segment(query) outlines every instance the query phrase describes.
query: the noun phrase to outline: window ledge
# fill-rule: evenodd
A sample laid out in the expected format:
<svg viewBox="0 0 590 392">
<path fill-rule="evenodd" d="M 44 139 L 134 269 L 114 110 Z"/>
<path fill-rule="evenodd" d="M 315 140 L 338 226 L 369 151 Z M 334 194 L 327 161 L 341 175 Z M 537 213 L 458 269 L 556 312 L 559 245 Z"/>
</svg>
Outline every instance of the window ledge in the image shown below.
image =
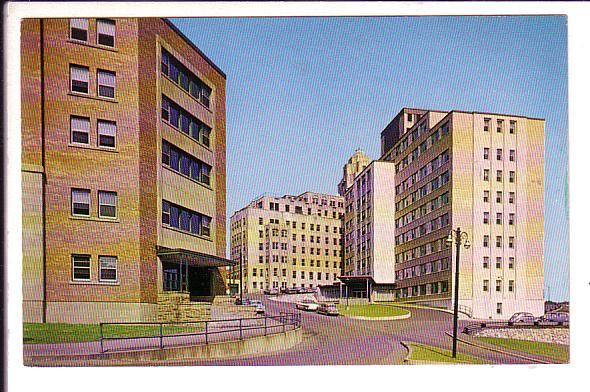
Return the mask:
<svg viewBox="0 0 590 392">
<path fill-rule="evenodd" d="M 81 93 L 69 91 L 67 95 L 76 97 L 87 98 L 89 99 L 101 101 L 115 103 L 119 103 L 117 99 L 115 98 L 110 98 Z"/>
<path fill-rule="evenodd" d="M 102 147 L 94 146 L 83 144 L 72 143 L 68 143 L 68 147 L 86 149 L 98 151 L 101 151 L 113 153 L 119 153 L 119 152 L 116 148 Z"/>
<path fill-rule="evenodd" d="M 87 41 L 83 41 L 70 38 L 66 41 L 73 44 L 74 44 L 103 50 L 118 53 L 119 51 L 117 48 L 98 44 L 91 43 Z"/>
<path fill-rule="evenodd" d="M 213 113 L 212 109 L 208 107 L 197 99 L 191 94 L 188 92 L 177 83 L 174 81 L 167 75 L 161 72 L 160 73 L 161 76 L 166 79 L 177 87 L 193 100 L 195 102 L 205 109 L 210 113 L 213 114 Z M 212 101 L 211 98 L 210 101 Z"/>
<path fill-rule="evenodd" d="M 180 133 L 193 142 L 197 143 L 197 144 L 205 149 L 210 152 L 214 152 L 213 151 L 210 146 L 208 146 L 199 141 L 183 131 L 179 128 L 174 126 L 167 121 L 162 119 L 161 121 L 169 127 L 174 130 Z"/>
<path fill-rule="evenodd" d="M 70 215 L 68 219 L 75 220 L 94 221 L 98 222 L 119 223 L 121 222 L 118 218 L 112 219 L 106 218 L 102 218 L 87 216 L 82 216 Z"/>
<path fill-rule="evenodd" d="M 210 237 L 208 237 L 190 232 L 185 231 L 171 226 L 164 225 L 162 224 L 163 228 L 183 234 L 198 238 L 204 240 L 211 242 L 214 240 Z"/>
<path fill-rule="evenodd" d="M 109 286 L 120 286 L 120 282 L 119 281 L 113 282 L 107 282 L 87 281 L 78 280 L 80 281 L 73 280 L 69 280 L 69 284 L 76 285 L 80 285 Z"/>
<path fill-rule="evenodd" d="M 182 177 L 191 181 L 213 192 L 213 188 L 209 185 L 197 181 L 191 177 L 184 174 L 180 172 L 176 171 L 169 167 L 163 164 L 162 163 L 162 167 L 167 170 Z"/>
</svg>

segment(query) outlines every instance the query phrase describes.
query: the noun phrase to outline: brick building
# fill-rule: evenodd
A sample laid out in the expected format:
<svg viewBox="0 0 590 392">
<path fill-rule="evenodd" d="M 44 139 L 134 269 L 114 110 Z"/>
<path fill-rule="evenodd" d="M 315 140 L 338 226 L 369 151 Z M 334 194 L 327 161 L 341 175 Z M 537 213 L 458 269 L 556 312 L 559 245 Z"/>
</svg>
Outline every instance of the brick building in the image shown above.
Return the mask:
<svg viewBox="0 0 590 392">
<path fill-rule="evenodd" d="M 225 74 L 167 20 L 154 18 L 131 18 L 127 19 L 26 19 L 21 25 L 22 92 L 23 268 L 24 321 L 49 322 L 145 321 L 157 320 L 162 310 L 157 303 L 169 303 L 166 293 L 181 293 L 184 300 L 207 301 L 225 290 L 219 267 L 228 265 L 225 255 L 225 180 Z"/>
</svg>

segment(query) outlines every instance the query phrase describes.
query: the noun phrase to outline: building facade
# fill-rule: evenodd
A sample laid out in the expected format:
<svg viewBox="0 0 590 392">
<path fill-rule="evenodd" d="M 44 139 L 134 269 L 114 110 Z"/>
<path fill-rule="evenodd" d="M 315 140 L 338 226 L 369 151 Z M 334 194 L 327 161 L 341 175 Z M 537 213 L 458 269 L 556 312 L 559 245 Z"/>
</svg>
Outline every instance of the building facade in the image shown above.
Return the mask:
<svg viewBox="0 0 590 392">
<path fill-rule="evenodd" d="M 51 322 L 145 321 L 158 320 L 162 295 L 172 292 L 183 292 L 193 300 L 203 300 L 225 291 L 219 267 L 229 264 L 225 257 L 225 74 L 167 20 L 154 18 L 131 18 L 127 19 L 26 19 L 21 25 L 22 91 L 23 266 L 24 321 Z"/>
<path fill-rule="evenodd" d="M 343 176 L 341 181 L 338 185 L 338 192 L 340 196 L 345 196 L 346 191 L 351 187 L 353 183 L 356 176 L 360 173 L 371 163 L 371 159 L 361 150 L 357 149 L 353 155 L 349 159 L 343 167 Z"/>
<path fill-rule="evenodd" d="M 392 185 L 395 180 L 395 165 L 389 161 L 372 161 L 354 179 L 352 184 L 345 192 L 344 244 L 344 261 L 343 276 L 339 278 L 345 282 L 348 290 L 347 296 L 355 298 L 366 298 L 370 300 L 394 300 L 395 268 L 395 249 L 394 245 L 395 232 L 394 228 L 395 222 L 395 189 Z"/>
<path fill-rule="evenodd" d="M 453 297 L 455 247 L 449 247 L 445 241 L 451 229 L 459 227 L 468 234 L 472 247 L 460 251 L 459 305 L 474 317 L 504 319 L 519 311 L 527 311 L 539 316 L 543 311 L 544 216 L 544 120 L 519 116 L 455 111 L 448 112 L 424 111 L 418 116 L 405 108 L 396 118 L 405 117 L 408 127 L 399 127 L 398 141 L 388 150 L 382 150 L 382 159 L 395 162 L 395 246 L 396 296 L 402 301 L 418 301 L 437 306 L 450 307 Z M 407 122 L 411 115 L 413 123 Z"/>
<path fill-rule="evenodd" d="M 338 196 L 307 192 L 297 196 L 286 195 L 281 197 L 263 196 L 253 201 L 246 207 L 234 213 L 230 220 L 230 248 L 231 258 L 237 266 L 232 267 L 230 274 L 230 285 L 233 279 L 239 280 L 239 265 L 242 266 L 242 285 L 244 293 L 256 293 L 268 289 L 282 289 L 295 287 L 316 288 L 321 285 L 332 285 L 341 273 L 342 263 L 342 221 L 344 209 L 344 199 Z"/>
</svg>

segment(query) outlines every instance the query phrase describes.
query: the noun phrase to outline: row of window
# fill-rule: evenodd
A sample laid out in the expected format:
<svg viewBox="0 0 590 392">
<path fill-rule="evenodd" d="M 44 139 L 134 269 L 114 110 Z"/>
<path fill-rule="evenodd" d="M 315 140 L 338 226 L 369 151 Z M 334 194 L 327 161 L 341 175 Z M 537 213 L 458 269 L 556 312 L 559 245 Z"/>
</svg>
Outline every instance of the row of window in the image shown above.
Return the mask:
<svg viewBox="0 0 590 392">
<path fill-rule="evenodd" d="M 497 133 L 501 133 L 503 132 L 504 124 L 504 120 L 500 119 L 496 119 L 496 131 Z M 509 125 L 509 133 L 511 134 L 515 134 L 517 129 L 517 122 L 513 120 L 510 120 Z M 485 132 L 489 132 L 490 130 L 491 123 L 491 119 L 489 118 L 484 118 L 484 124 L 483 131 Z"/>
<path fill-rule="evenodd" d="M 208 147 L 210 146 L 210 138 L 211 128 L 206 125 L 201 121 L 196 118 L 186 110 L 164 95 L 162 95 L 162 119 L 173 127 L 181 131 L 193 139 Z"/>
<path fill-rule="evenodd" d="M 496 236 L 496 240 L 495 245 L 496 243 L 496 248 L 502 248 L 503 246 L 503 237 L 501 236 Z M 489 247 L 490 237 L 489 235 L 484 235 L 483 238 L 483 247 L 487 248 Z M 509 235 L 508 240 L 508 247 L 510 248 L 514 248 L 515 242 L 515 237 Z"/>
<path fill-rule="evenodd" d="M 441 281 L 439 282 L 434 282 L 425 284 L 402 288 L 396 290 L 396 298 L 404 298 L 418 296 L 439 294 L 448 292 L 449 286 L 449 281 Z"/>
<path fill-rule="evenodd" d="M 496 280 L 495 291 L 497 292 L 501 292 L 502 290 L 502 281 L 503 280 L 500 279 Z M 515 281 L 513 280 L 509 280 L 508 283 L 508 291 L 510 292 L 514 292 L 514 287 Z M 482 288 L 484 292 L 488 292 L 489 290 L 489 280 L 483 280 L 483 286 Z"/>
<path fill-rule="evenodd" d="M 92 280 L 92 257 L 89 255 L 82 255 L 79 254 L 71 256 L 72 264 L 72 281 L 85 281 L 87 282 Z M 118 278 L 117 269 L 117 256 L 98 256 L 99 266 L 99 271 L 98 282 L 117 282 Z"/>
<path fill-rule="evenodd" d="M 499 182 L 503 182 L 503 171 L 501 170 L 497 170 L 496 173 L 496 181 Z M 485 181 L 489 181 L 490 170 L 488 169 L 484 169 L 483 172 L 483 180 Z M 515 183 L 515 179 L 516 175 L 515 171 L 509 171 L 509 182 L 511 183 Z"/>
<path fill-rule="evenodd" d="M 496 194 L 496 200 L 495 198 L 496 203 L 501 204 L 503 203 L 503 192 L 501 191 L 497 191 Z M 515 196 L 516 198 L 515 192 L 508 192 L 508 203 L 510 204 L 514 204 L 515 202 Z M 490 195 L 490 191 L 486 190 L 484 190 L 483 197 L 483 202 L 485 203 L 489 203 Z"/>
<path fill-rule="evenodd" d="M 416 183 L 427 176 L 450 160 L 449 151 L 445 150 L 435 158 L 416 171 L 411 175 L 403 182 L 396 186 L 396 196 L 408 189 Z"/>
<path fill-rule="evenodd" d="M 489 269 L 490 267 L 490 260 L 489 256 L 485 256 L 483 257 L 483 261 L 482 263 L 483 269 Z M 496 261 L 495 265 L 496 269 L 502 269 L 503 265 L 503 259 L 501 256 L 497 257 L 496 256 Z M 515 258 L 513 257 L 509 257 L 508 266 L 509 269 L 514 269 L 515 263 Z"/>
<path fill-rule="evenodd" d="M 503 214 L 501 213 L 496 213 L 496 224 L 501 225 L 503 224 Z M 515 214 L 513 213 L 509 213 L 508 222 L 509 225 L 514 225 L 515 223 Z M 485 224 L 489 224 L 489 212 L 484 212 L 483 215 L 483 223 Z"/>
<path fill-rule="evenodd" d="M 111 47 L 115 47 L 116 23 L 114 20 L 106 19 L 97 19 L 96 24 L 97 31 L 96 40 L 96 44 Z M 88 19 L 80 18 L 72 18 L 70 21 L 70 38 L 74 40 L 88 43 L 89 37 L 89 23 Z"/>
<path fill-rule="evenodd" d="M 168 77 L 175 83 L 201 103 L 206 107 L 210 107 L 210 98 L 212 89 L 185 67 L 182 63 L 172 56 L 169 52 L 162 48 L 161 57 L 161 72 Z"/>
<path fill-rule="evenodd" d="M 185 208 L 163 200 L 162 203 L 162 225 L 173 227 L 190 233 L 208 237 L 210 237 L 210 233 L 211 217 L 205 215 Z"/>
<path fill-rule="evenodd" d="M 450 218 L 448 213 L 446 213 L 432 220 L 414 228 L 400 235 L 396 236 L 396 245 L 400 245 L 405 243 L 419 238 L 439 229 L 446 227 L 450 224 Z"/>
<path fill-rule="evenodd" d="M 509 161 L 514 162 L 516 159 L 516 152 L 514 149 L 510 149 L 509 152 Z M 503 160 L 503 150 L 501 149 L 496 149 L 496 160 L 501 161 Z M 484 148 L 483 151 L 483 159 L 485 160 L 489 160 L 489 148 Z"/>
<path fill-rule="evenodd" d="M 325 280 L 330 280 L 330 273 L 326 272 L 327 273 L 316 272 L 317 280 L 322 280 L 322 276 L 324 276 Z M 263 277 L 263 271 L 261 268 L 258 275 L 257 269 L 252 269 L 252 277 Z M 279 269 L 274 267 L 272 276 L 277 277 L 279 276 Z M 309 280 L 314 280 L 314 272 L 310 271 L 307 274 Z M 283 277 L 287 277 L 287 269 L 282 269 L 280 276 Z M 301 279 L 305 279 L 306 271 L 300 271 L 300 275 Z M 297 271 L 293 270 L 292 273 L 292 278 L 295 279 L 297 278 Z M 335 280 L 337 274 L 333 272 L 333 279 Z"/>
<path fill-rule="evenodd" d="M 449 193 L 445 191 L 445 193 L 420 206 L 397 219 L 395 227 L 398 228 L 402 228 L 415 220 L 425 216 L 434 211 L 449 204 Z"/>
<path fill-rule="evenodd" d="M 85 189 L 71 188 L 71 211 L 72 215 L 77 216 L 89 217 L 91 208 L 91 193 L 90 189 Z M 98 190 L 98 218 L 106 218 L 113 219 L 117 217 L 117 192 Z"/>
<path fill-rule="evenodd" d="M 287 263 L 287 257 L 283 256 L 273 255 L 272 258 L 272 262 L 277 263 L 280 261 L 282 263 Z M 309 267 L 316 267 L 321 268 L 321 260 L 317 260 L 309 259 Z M 261 264 L 265 262 L 268 263 L 269 261 L 269 257 L 260 255 L 259 258 L 259 263 Z M 341 262 L 333 261 L 332 268 L 341 268 Z M 325 264 L 325 268 L 330 268 L 330 261 L 326 260 L 324 264 Z M 297 259 L 293 257 L 292 261 L 292 265 L 297 266 Z M 306 266 L 306 259 L 301 259 L 301 266 Z"/>
<path fill-rule="evenodd" d="M 440 140 L 449 133 L 449 126 L 447 121 L 446 123 L 437 128 L 433 129 L 431 136 L 426 139 L 410 153 L 405 156 L 396 166 L 396 173 L 400 172 L 411 163 L 425 153 L 431 148 Z M 410 139 L 406 137 L 398 146 L 394 151 L 394 156 L 398 156 L 403 151 L 411 144 Z"/>
<path fill-rule="evenodd" d="M 429 194 L 448 183 L 450 179 L 450 175 L 448 171 L 446 171 L 439 176 L 435 178 L 420 188 L 403 199 L 396 203 L 396 211 L 401 210 L 416 202 L 425 197 Z"/>
<path fill-rule="evenodd" d="M 315 254 L 319 256 L 320 254 L 321 256 L 321 248 L 316 248 L 310 247 L 309 249 L 311 255 Z M 269 250 L 270 246 L 268 242 L 266 245 L 266 249 L 263 243 L 259 243 L 259 251 L 266 250 L 264 249 Z M 341 251 L 333 249 L 333 256 L 335 257 L 339 255 L 340 254 L 341 256 Z M 307 249 L 303 246 L 302 245 L 300 253 L 305 254 Z M 292 253 L 297 253 L 297 246 L 292 246 Z M 325 257 L 329 255 L 329 249 L 324 249 L 325 253 Z M 275 241 L 276 247 L 273 245 L 273 249 L 278 249 L 278 242 L 277 244 Z M 285 246 L 282 250 L 286 250 L 286 243 L 283 243 Z M 314 250 L 315 248 L 315 252 L 314 254 Z"/>
<path fill-rule="evenodd" d="M 167 167 L 192 179 L 198 182 L 210 186 L 211 166 L 203 162 L 189 154 L 164 140 L 162 142 L 162 164 Z"/>
<path fill-rule="evenodd" d="M 70 88 L 71 92 L 83 94 L 90 94 L 89 88 L 90 72 L 89 67 L 78 65 L 70 64 Z M 116 82 L 116 73 L 108 70 L 97 69 L 96 73 L 97 87 L 97 96 L 99 97 L 115 99 Z"/>
<path fill-rule="evenodd" d="M 433 261 L 407 268 L 396 271 L 396 279 L 401 281 L 402 280 L 421 276 L 439 272 L 444 271 L 449 269 L 449 258 L 443 258 L 438 260 Z"/>
<path fill-rule="evenodd" d="M 91 122 L 89 117 L 71 116 L 70 119 L 70 142 L 74 144 L 86 145 L 90 145 L 90 134 Z M 117 124 L 113 121 L 98 119 L 96 127 L 97 133 L 97 144 L 99 147 L 112 148 L 116 148 Z"/>
<path fill-rule="evenodd" d="M 335 211 L 332 211 L 332 219 L 340 219 L 343 217 L 343 213 L 339 213 Z M 302 206 L 295 206 L 294 213 L 303 215 L 304 211 Z M 263 201 L 256 202 L 256 208 L 264 209 L 264 205 Z M 279 211 L 279 204 L 273 204 L 273 211 Z M 284 204 L 285 212 L 290 212 L 290 207 L 288 204 Z M 312 215 L 312 208 L 308 207 L 306 210 L 308 215 Z M 326 217 L 328 216 L 328 209 L 323 209 L 323 216 Z M 322 216 L 322 209 L 318 208 L 317 213 L 318 216 Z M 341 203 L 338 203 L 339 207 Z"/>
<path fill-rule="evenodd" d="M 413 248 L 403 252 L 396 254 L 396 263 L 400 263 L 410 261 L 415 259 L 421 257 L 434 253 L 447 249 L 446 237 L 444 237 L 433 241 Z"/>
</svg>

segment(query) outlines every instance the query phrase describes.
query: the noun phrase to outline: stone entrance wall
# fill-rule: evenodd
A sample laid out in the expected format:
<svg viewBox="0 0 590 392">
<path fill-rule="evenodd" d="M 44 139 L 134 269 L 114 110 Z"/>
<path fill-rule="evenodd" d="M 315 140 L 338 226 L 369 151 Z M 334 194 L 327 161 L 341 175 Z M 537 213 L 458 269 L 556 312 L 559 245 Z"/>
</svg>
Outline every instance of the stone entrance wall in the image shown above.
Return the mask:
<svg viewBox="0 0 590 392">
<path fill-rule="evenodd" d="M 158 322 L 175 322 L 198 321 L 203 321 L 211 319 L 211 302 L 190 302 L 190 294 L 187 292 L 164 292 L 158 294 Z"/>
</svg>

